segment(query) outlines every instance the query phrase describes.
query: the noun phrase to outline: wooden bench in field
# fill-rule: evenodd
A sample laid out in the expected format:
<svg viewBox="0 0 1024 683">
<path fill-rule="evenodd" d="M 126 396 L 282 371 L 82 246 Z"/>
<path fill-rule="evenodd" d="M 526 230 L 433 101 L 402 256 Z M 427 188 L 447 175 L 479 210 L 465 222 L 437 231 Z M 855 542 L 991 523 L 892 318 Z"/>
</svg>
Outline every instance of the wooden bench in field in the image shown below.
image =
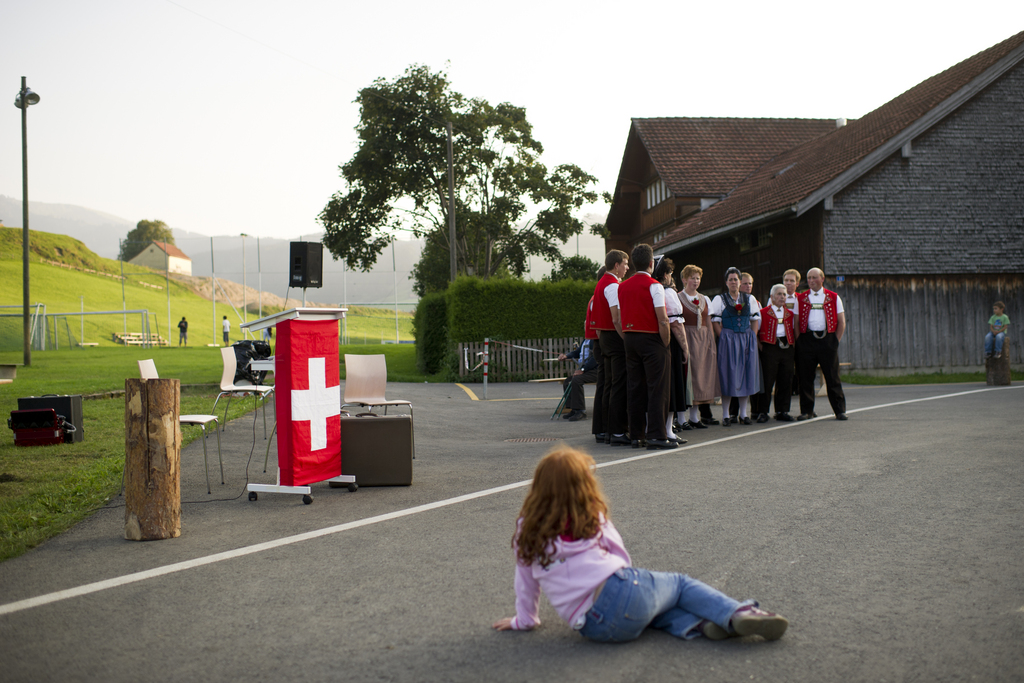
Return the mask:
<svg viewBox="0 0 1024 683">
<path fill-rule="evenodd" d="M 0 384 L 5 384 L 12 383 L 16 377 L 18 364 L 0 364 Z"/>
<path fill-rule="evenodd" d="M 113 332 L 112 337 L 114 342 L 126 345 L 144 345 L 148 344 L 154 346 L 169 346 L 168 341 L 159 335 L 151 335 L 147 336 L 141 333 L 130 333 L 122 335 Z"/>
</svg>

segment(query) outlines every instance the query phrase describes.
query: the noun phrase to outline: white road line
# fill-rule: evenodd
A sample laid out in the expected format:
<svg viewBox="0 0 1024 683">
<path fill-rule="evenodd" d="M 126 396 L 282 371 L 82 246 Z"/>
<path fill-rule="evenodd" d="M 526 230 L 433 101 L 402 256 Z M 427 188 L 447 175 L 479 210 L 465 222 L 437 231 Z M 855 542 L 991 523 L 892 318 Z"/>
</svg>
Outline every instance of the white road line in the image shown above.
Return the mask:
<svg viewBox="0 0 1024 683">
<path fill-rule="evenodd" d="M 97 592 L 244 556 L 391 520 L 413 515 L 528 486 L 530 479 L 426 504 L 261 543 L 130 574 L 14 602 L 0 605 L 1 616 Z M 790 423 L 754 431 L 748 431 L 709 441 L 669 450 L 648 451 L 642 454 L 598 464 L 598 469 L 722 443 L 728 441 L 759 435 L 769 431 L 807 425 L 819 420 L 832 418 L 821 417 L 812 420 Z M 951 398 L 992 391 L 1024 388 L 1024 384 L 1006 387 L 995 387 L 888 403 L 849 411 L 853 413 L 946 398 Z"/>
</svg>

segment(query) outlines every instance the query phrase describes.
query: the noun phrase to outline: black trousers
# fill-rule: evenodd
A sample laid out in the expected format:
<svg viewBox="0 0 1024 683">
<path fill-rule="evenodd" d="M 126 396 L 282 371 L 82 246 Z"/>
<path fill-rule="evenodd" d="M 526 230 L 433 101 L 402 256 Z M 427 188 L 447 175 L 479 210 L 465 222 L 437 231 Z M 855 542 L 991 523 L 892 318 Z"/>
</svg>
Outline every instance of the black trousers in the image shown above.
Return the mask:
<svg viewBox="0 0 1024 683">
<path fill-rule="evenodd" d="M 603 356 L 600 346 L 600 339 L 595 339 L 592 344 L 591 351 L 594 355 L 597 366 L 596 371 L 596 388 L 594 401 L 594 405 L 592 411 L 592 434 L 598 434 L 605 433 L 604 416 L 604 379 Z"/>
<path fill-rule="evenodd" d="M 762 343 L 760 353 L 764 392 L 757 395 L 756 413 L 769 413 L 771 409 L 772 394 L 774 390 L 775 413 L 789 413 L 791 406 L 791 390 L 792 381 L 795 371 L 795 345 L 789 343 L 788 348 L 782 348 L 778 343 L 769 345 Z"/>
<path fill-rule="evenodd" d="M 624 434 L 628 428 L 628 419 L 626 410 L 627 392 L 626 352 L 623 340 L 615 330 L 600 330 L 600 340 L 604 378 L 603 389 L 603 399 L 601 415 L 604 429 L 597 431 L 592 428 L 593 433 Z"/>
<path fill-rule="evenodd" d="M 568 384 L 571 388 L 567 405 L 571 410 L 585 411 L 586 407 L 585 401 L 584 388 L 585 384 L 593 383 L 597 381 L 598 371 L 596 368 L 584 372 L 580 374 L 574 374 L 567 376 L 563 382 L 563 390 Z"/>
<path fill-rule="evenodd" d="M 797 342 L 799 351 L 797 369 L 800 386 L 800 406 L 801 414 L 809 414 L 813 412 L 815 402 L 814 377 L 817 367 L 821 366 L 829 401 L 834 413 L 846 413 L 846 402 L 840 379 L 838 355 L 838 339 L 834 333 L 828 333 L 821 339 L 816 338 L 813 332 L 809 330 L 799 336 Z"/>
<path fill-rule="evenodd" d="M 637 440 L 642 438 L 663 440 L 667 438 L 666 427 L 668 412 L 671 364 L 670 350 L 663 342 L 659 334 L 627 331 L 625 343 L 628 380 L 628 418 L 630 439 Z"/>
</svg>

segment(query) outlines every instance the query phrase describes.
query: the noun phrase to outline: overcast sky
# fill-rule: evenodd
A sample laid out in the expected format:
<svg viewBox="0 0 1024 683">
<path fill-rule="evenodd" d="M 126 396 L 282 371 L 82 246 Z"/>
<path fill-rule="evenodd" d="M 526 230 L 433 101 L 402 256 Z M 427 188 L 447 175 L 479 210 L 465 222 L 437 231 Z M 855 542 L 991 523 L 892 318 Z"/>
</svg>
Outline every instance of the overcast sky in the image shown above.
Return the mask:
<svg viewBox="0 0 1024 683">
<path fill-rule="evenodd" d="M 548 164 L 576 163 L 599 178 L 599 190 L 613 190 L 631 117 L 673 116 L 857 118 L 934 74 L 1024 29 L 1024 3 L 978 0 L 952 8 L 902 0 L 847 2 L 584 2 L 520 0 L 512 3 L 303 0 L 6 0 L 0 4 L 0 96 L 9 103 L 0 108 L 0 194 L 21 198 L 20 112 L 12 105 L 23 75 L 42 100 L 28 115 L 30 200 L 81 205 L 134 221 L 146 218 L 205 235 L 253 235 L 287 238 L 318 231 L 317 214 L 340 185 L 337 168 L 355 152 L 356 92 L 378 77 L 394 78 L 413 62 L 447 70 L 455 91 L 525 107 Z"/>
</svg>

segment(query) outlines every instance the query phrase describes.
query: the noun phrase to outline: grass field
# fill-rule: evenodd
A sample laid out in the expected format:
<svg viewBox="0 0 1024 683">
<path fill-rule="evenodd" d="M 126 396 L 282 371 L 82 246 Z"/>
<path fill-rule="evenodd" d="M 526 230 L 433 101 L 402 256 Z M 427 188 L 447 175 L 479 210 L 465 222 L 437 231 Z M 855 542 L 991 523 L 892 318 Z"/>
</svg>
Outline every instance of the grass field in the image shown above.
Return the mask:
<svg viewBox="0 0 1024 683">
<path fill-rule="evenodd" d="M 141 314 L 77 315 L 83 308 L 87 312 L 146 309 L 150 315 L 150 331 L 161 335 L 173 345 L 177 344 L 177 324 L 183 316 L 189 321 L 189 343 L 196 347 L 221 341 L 220 321 L 226 315 L 232 324 L 232 340 L 243 338 L 239 329 L 241 302 L 235 302 L 238 312 L 220 298 L 216 304 L 199 296 L 172 278 L 168 291 L 163 273 L 129 264 L 123 264 L 125 278 L 123 288 L 119 277 L 122 265 L 119 261 L 102 258 L 90 251 L 80 242 L 64 236 L 30 232 L 30 304 L 43 303 L 48 314 L 70 314 L 58 326 L 56 344 L 61 348 L 83 342 L 118 347 L 111 336 L 115 333 L 143 332 Z M 21 229 L 0 227 L 0 306 L 16 306 L 12 308 L 0 308 L 0 351 L 21 350 L 23 337 L 21 312 L 22 292 Z M 387 309 L 352 307 L 344 325 L 348 340 L 358 343 L 381 343 L 395 341 L 395 311 Z M 398 312 L 398 340 L 412 342 L 412 313 Z M 170 335 L 168 331 L 168 302 L 170 306 Z M 66 266 L 53 265 L 54 260 Z"/>
<path fill-rule="evenodd" d="M 208 413 L 212 408 L 223 367 L 218 349 L 206 345 L 221 342 L 220 321 L 225 314 L 232 323 L 232 340 L 241 339 L 236 311 L 222 300 L 215 305 L 172 279 L 168 290 L 163 273 L 97 256 L 77 240 L 48 233 L 30 233 L 30 302 L 45 304 L 47 314 L 70 314 L 62 321 L 58 319 L 56 341 L 51 333 L 46 350 L 33 350 L 31 367 L 18 367 L 15 383 L 0 386 L 0 417 L 17 408 L 17 397 L 47 394 L 97 394 L 123 389 L 125 377 L 138 377 L 137 360 L 153 358 L 162 377 L 179 379 L 182 384 L 181 413 Z M 10 430 L 4 424 L 0 438 L 0 560 L 13 557 L 72 526 L 118 492 L 124 461 L 124 401 L 119 398 L 83 401 L 85 439 L 80 443 L 41 447 L 14 447 Z M 384 309 L 352 307 L 344 325 L 349 341 L 366 341 L 366 345 L 344 345 L 340 353 L 385 353 L 391 381 L 431 381 L 416 371 L 414 345 L 380 344 L 396 338 L 395 312 Z M 22 230 L 0 226 L 0 307 L 0 327 L 0 363 L 22 364 Z M 75 316 L 84 307 L 85 312 L 147 309 L 152 331 L 169 340 L 172 346 L 146 349 L 115 344 L 113 333 L 143 332 L 141 314 Z M 412 313 L 398 313 L 398 340 L 412 341 Z M 177 322 L 184 316 L 189 322 L 189 347 L 177 348 Z M 237 418 L 253 407 L 250 401 L 233 401 L 228 419 Z M 199 436 L 199 430 L 183 430 L 183 446 Z M 77 346 L 82 341 L 99 345 L 85 348 Z M 168 303 L 172 333 L 168 335 Z"/>
<path fill-rule="evenodd" d="M 118 492 L 124 463 L 124 403 L 122 397 L 83 401 L 84 442 L 40 447 L 14 447 L 12 434 L 4 424 L 0 444 L 0 561 L 21 554 L 33 546 L 71 527 Z M 0 386 L 0 415 L 7 416 L 17 408 L 17 397 L 47 394 L 92 394 L 123 390 L 125 378 L 138 376 L 138 359 L 153 358 L 162 378 L 178 378 L 183 386 L 180 404 L 181 413 L 210 413 L 223 366 L 218 348 L 203 347 L 142 349 L 135 347 L 96 348 L 35 352 L 31 367 L 18 367 L 15 382 Z M 434 380 L 416 372 L 414 345 L 370 345 L 341 346 L 343 378 L 345 353 L 365 354 L 383 353 L 387 361 L 390 381 L 420 382 Z M 229 419 L 235 419 L 252 409 L 252 401 L 232 401 Z M 21 363 L 21 352 L 0 352 L 0 363 Z M 182 434 L 184 447 L 200 435 L 199 429 L 185 429 Z"/>
</svg>

